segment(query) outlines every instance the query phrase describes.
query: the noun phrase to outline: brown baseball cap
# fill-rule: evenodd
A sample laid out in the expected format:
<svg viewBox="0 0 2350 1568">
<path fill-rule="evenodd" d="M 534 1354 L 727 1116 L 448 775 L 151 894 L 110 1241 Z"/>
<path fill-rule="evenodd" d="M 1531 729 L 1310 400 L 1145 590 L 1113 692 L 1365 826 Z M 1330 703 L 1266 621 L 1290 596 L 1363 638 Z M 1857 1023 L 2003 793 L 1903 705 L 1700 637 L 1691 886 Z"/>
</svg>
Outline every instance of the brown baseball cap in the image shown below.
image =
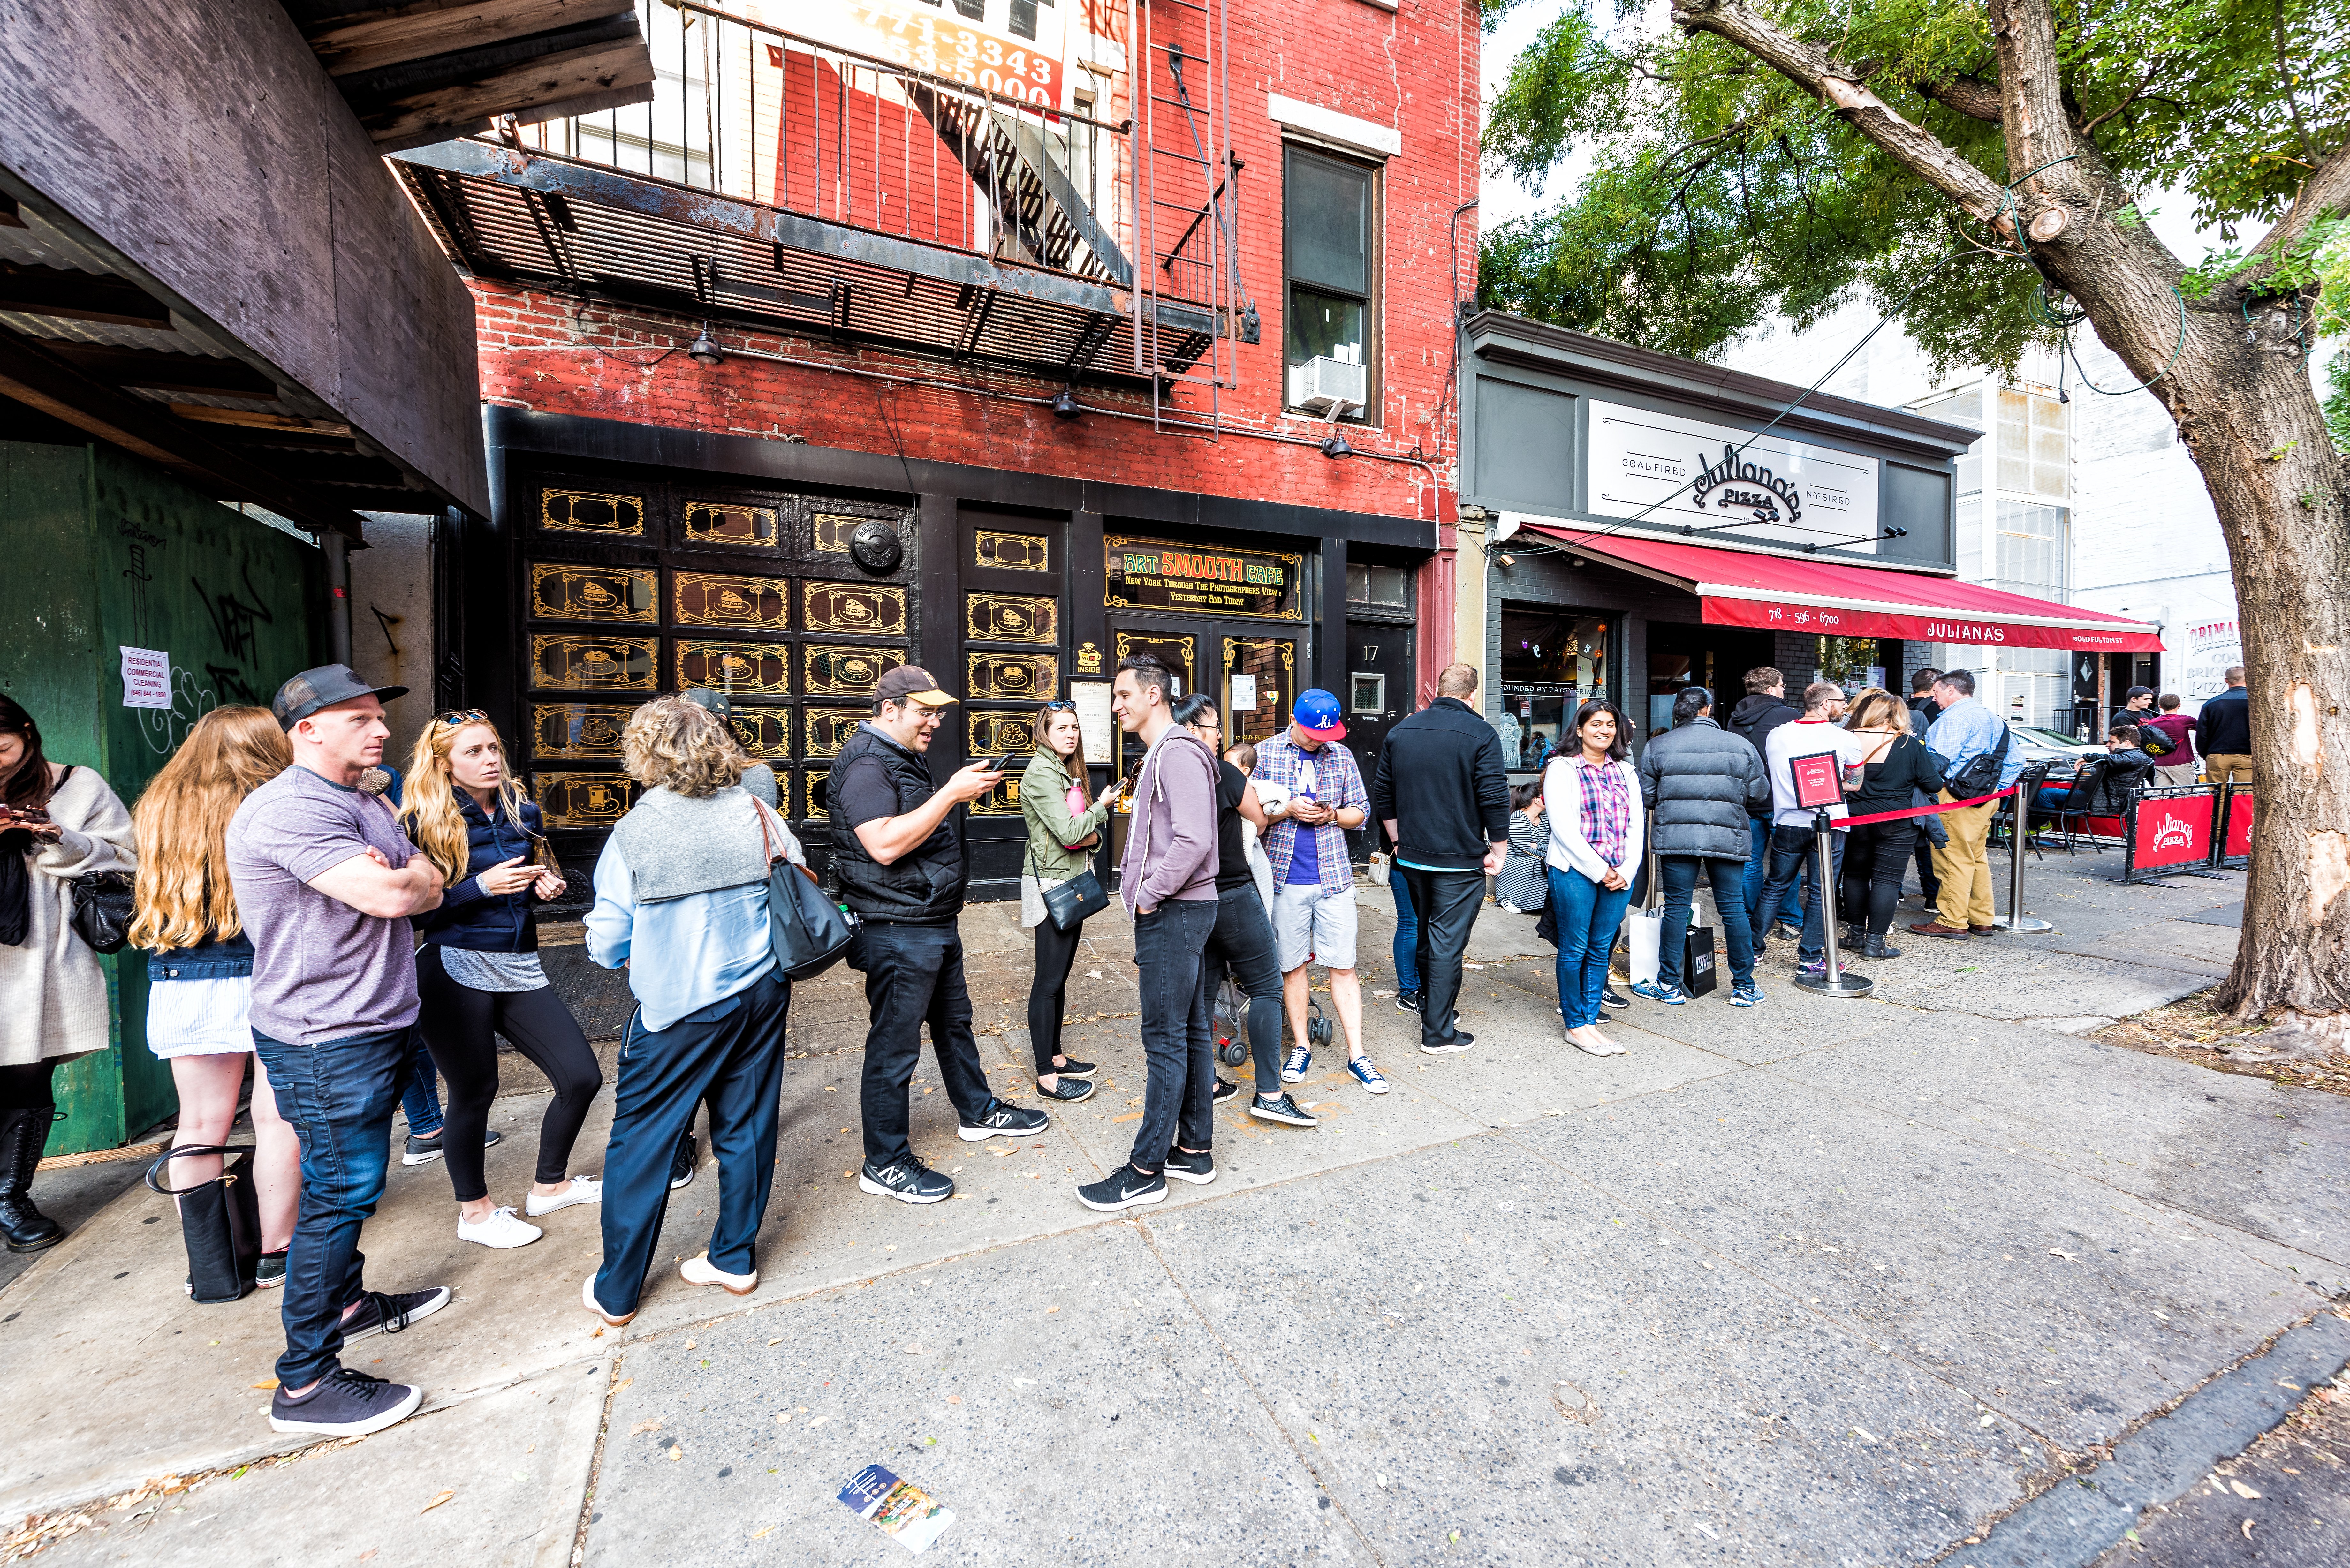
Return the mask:
<svg viewBox="0 0 2350 1568">
<path fill-rule="evenodd" d="M 931 674 L 920 667 L 906 665 L 892 669 L 883 675 L 876 690 L 877 700 L 884 701 L 912 701 L 927 707 L 940 707 L 956 703 L 959 700 L 941 690 Z"/>
</svg>

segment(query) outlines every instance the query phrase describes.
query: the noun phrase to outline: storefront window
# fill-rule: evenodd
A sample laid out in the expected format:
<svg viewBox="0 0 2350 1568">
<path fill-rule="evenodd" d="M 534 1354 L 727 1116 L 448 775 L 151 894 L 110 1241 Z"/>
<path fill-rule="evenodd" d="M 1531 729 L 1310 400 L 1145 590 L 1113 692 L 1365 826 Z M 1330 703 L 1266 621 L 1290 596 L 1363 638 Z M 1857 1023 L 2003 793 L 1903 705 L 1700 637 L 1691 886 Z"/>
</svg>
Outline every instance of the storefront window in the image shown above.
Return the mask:
<svg viewBox="0 0 2350 1568">
<path fill-rule="evenodd" d="M 1610 620 L 1567 612 L 1504 609 L 1502 618 L 1502 693 L 1505 764 L 1517 771 L 1536 768 L 1581 701 L 1595 695 L 1614 695 L 1609 656 Z M 1513 720 L 1517 729 L 1514 753 L 1509 747 Z"/>
</svg>

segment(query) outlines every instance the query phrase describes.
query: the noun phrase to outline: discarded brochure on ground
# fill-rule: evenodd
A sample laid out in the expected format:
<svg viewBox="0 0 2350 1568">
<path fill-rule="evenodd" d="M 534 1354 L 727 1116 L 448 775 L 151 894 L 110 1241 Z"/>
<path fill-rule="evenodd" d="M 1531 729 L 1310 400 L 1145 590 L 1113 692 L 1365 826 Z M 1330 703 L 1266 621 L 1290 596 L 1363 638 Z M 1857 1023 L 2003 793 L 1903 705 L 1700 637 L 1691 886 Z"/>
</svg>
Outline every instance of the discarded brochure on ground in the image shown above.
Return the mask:
<svg viewBox="0 0 2350 1568">
<path fill-rule="evenodd" d="M 955 1520 L 952 1511 L 882 1466 L 869 1465 L 857 1474 L 838 1494 L 841 1502 L 871 1521 L 913 1552 L 920 1552 L 933 1543 Z"/>
</svg>

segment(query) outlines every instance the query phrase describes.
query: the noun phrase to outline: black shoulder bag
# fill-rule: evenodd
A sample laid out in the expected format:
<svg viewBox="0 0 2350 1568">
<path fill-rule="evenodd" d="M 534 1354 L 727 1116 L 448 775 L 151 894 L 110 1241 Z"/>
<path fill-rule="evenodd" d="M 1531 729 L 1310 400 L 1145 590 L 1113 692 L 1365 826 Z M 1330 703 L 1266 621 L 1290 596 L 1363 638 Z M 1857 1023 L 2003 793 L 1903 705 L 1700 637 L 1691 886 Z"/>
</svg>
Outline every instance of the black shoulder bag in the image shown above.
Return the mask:
<svg viewBox="0 0 2350 1568">
<path fill-rule="evenodd" d="M 753 797 L 761 827 L 764 855 L 770 866 L 767 903 L 770 919 L 770 946 L 778 967 L 789 981 L 806 981 L 825 972 L 846 955 L 860 928 L 857 916 L 833 902 L 811 874 L 786 859 L 779 859 L 767 826 L 768 808 Z"/>
<path fill-rule="evenodd" d="M 102 871 L 70 878 L 71 902 L 70 923 L 77 935 L 99 955 L 120 953 L 127 944 L 129 930 L 134 917 L 133 877 L 120 871 Z M 69 766 L 59 779 L 59 789 L 74 771 Z"/>
<path fill-rule="evenodd" d="M 192 1298 L 200 1304 L 233 1303 L 253 1291 L 262 1248 L 251 1146 L 196 1146 L 170 1147 L 151 1165 L 143 1179 L 150 1190 L 177 1199 L 189 1264 L 189 1288 Z M 168 1168 L 172 1159 L 210 1155 L 224 1158 L 221 1175 L 182 1190 L 168 1187 Z"/>
<path fill-rule="evenodd" d="M 1993 794 L 1999 787 L 2003 765 L 2012 737 L 2012 730 L 2002 723 L 2002 737 L 1996 748 L 1970 758 L 1945 780 L 1945 787 L 1956 800 L 1974 799 Z"/>
</svg>

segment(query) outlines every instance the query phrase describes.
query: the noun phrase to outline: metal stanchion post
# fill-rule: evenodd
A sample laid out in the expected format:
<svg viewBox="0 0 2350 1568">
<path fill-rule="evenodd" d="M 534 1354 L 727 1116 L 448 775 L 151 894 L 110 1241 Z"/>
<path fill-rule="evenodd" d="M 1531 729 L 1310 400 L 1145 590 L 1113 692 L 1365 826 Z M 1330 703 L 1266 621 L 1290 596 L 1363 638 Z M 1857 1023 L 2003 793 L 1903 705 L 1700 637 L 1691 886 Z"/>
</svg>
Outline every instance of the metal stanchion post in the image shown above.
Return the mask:
<svg viewBox="0 0 2350 1568">
<path fill-rule="evenodd" d="M 1797 976 L 1795 986 L 1817 994 L 1846 998 L 1866 997 L 1873 989 L 1873 981 L 1841 969 L 1838 936 L 1839 918 L 1835 904 L 1835 881 L 1830 836 L 1830 818 L 1825 809 L 1815 813 L 1815 890 L 1823 919 L 1825 940 L 1823 973 L 1817 976 Z"/>
<path fill-rule="evenodd" d="M 2052 922 L 2026 915 L 2022 909 L 2023 865 L 2024 838 L 2028 828 L 2028 805 L 2020 790 L 2013 798 L 2014 818 L 2011 831 L 2012 863 L 2009 897 L 2009 911 L 2004 917 L 1994 917 L 1992 923 L 1995 929 L 2024 934 L 2043 934 L 2054 929 Z"/>
</svg>

